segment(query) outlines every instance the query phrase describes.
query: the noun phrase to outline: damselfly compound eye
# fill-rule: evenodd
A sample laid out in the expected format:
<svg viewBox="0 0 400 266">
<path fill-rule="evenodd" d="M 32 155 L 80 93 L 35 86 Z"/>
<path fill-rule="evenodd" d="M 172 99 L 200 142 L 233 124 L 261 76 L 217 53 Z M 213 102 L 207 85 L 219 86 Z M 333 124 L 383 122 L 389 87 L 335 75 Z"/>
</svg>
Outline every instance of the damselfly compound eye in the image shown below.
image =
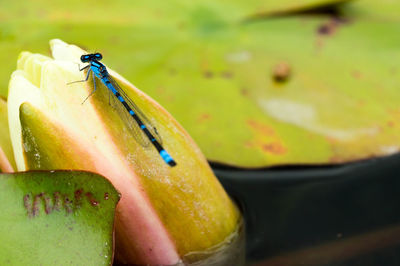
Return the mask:
<svg viewBox="0 0 400 266">
<path fill-rule="evenodd" d="M 88 62 L 90 59 L 90 55 L 82 55 L 80 59 L 81 59 L 82 62 Z"/>
<path fill-rule="evenodd" d="M 102 55 L 99 53 L 95 53 L 94 56 L 97 60 L 101 60 L 102 59 Z"/>
</svg>

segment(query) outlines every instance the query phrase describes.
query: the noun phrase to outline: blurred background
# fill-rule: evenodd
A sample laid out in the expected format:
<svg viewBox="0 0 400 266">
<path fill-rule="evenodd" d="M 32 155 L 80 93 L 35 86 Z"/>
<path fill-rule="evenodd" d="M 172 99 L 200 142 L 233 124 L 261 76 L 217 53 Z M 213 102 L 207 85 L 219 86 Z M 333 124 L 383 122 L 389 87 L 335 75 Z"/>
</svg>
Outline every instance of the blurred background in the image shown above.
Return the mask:
<svg viewBox="0 0 400 266">
<path fill-rule="evenodd" d="M 120 73 L 140 89 L 162 104 L 184 127 L 196 141 L 211 162 L 242 168 L 256 168 L 292 164 L 321 164 L 345 162 L 398 152 L 400 140 L 398 120 L 400 113 L 398 86 L 399 76 L 399 18 L 400 2 L 391 0 L 374 1 L 370 0 L 349 1 L 339 0 L 287 0 L 283 1 L 237 0 L 155 1 L 50 1 L 46 0 L 20 1 L 2 0 L 0 32 L 0 95 L 6 97 L 9 77 L 16 66 L 17 55 L 24 50 L 50 55 L 48 40 L 55 38 L 80 46 L 90 52 L 98 51 L 103 53 L 105 63 Z"/>
<path fill-rule="evenodd" d="M 332 197 L 307 217 L 328 217 L 320 212 L 331 210 L 333 205 L 338 212 L 328 218 L 330 222 L 342 219 L 343 224 L 351 223 L 350 214 L 359 217 L 355 231 L 358 236 L 389 224 L 396 224 L 398 220 L 394 212 L 397 190 L 393 190 L 397 168 L 396 160 L 385 164 L 392 189 L 389 198 L 382 199 L 387 187 L 379 189 L 380 204 L 376 204 L 376 211 L 390 205 L 385 217 L 364 227 L 366 211 L 359 213 L 360 205 L 350 205 L 360 199 L 350 188 L 361 182 L 367 182 L 366 188 L 377 189 L 376 179 L 382 174 L 378 164 L 360 166 L 357 162 L 396 154 L 400 148 L 400 0 L 269 0 L 243 0 L 95 1 L 56 1 L 44 0 L 22 1 L 2 0 L 0 11 L 0 95 L 6 98 L 9 78 L 16 65 L 18 54 L 23 50 L 50 55 L 48 40 L 55 38 L 80 46 L 90 52 L 102 52 L 105 63 L 164 106 L 183 126 L 198 144 L 225 186 L 242 207 L 246 217 L 248 229 L 248 255 L 251 260 L 266 265 L 400 265 L 396 255 L 392 261 L 380 264 L 372 259 L 355 262 L 353 257 L 362 256 L 374 248 L 370 246 L 348 255 L 346 243 L 341 246 L 347 255 L 341 260 L 342 253 L 326 253 L 322 259 L 307 261 L 309 254 L 324 253 L 317 249 L 304 253 L 289 253 L 300 248 L 317 247 L 344 236 L 342 231 L 321 226 L 320 231 L 313 231 L 313 224 L 328 224 L 328 220 L 304 220 L 304 212 L 300 211 L 296 214 L 300 221 L 289 215 L 295 210 L 312 210 L 309 206 L 328 194 Z M 331 183 L 299 190 L 292 176 L 300 176 L 305 183 L 328 176 L 341 179 L 345 176 L 354 181 L 341 183 L 334 192 L 322 193 L 333 188 Z M 286 180 L 290 188 L 286 194 L 274 186 L 277 180 Z M 279 254 L 289 254 L 290 260 L 282 264 Z M 366 196 L 362 202 L 361 206 L 370 206 L 370 198 Z M 297 205 L 302 194 L 308 197 L 303 205 Z M 282 228 L 282 221 L 294 221 L 288 228 Z M 349 210 L 344 217 L 337 204 Z M 278 212 L 290 204 L 291 208 L 276 217 Z M 337 198 L 344 190 L 348 191 L 348 197 Z M 356 168 L 344 168 L 352 161 Z M 307 224 L 307 228 L 295 229 L 300 224 Z M 289 237 L 275 232 L 291 232 Z M 364 179 L 365 175 L 370 175 L 370 183 Z M 378 215 L 368 211 L 369 218 Z M 321 194 L 309 196 L 316 191 Z M 296 235 L 301 230 L 304 236 Z M 324 251 L 337 247 L 327 247 Z"/>
</svg>

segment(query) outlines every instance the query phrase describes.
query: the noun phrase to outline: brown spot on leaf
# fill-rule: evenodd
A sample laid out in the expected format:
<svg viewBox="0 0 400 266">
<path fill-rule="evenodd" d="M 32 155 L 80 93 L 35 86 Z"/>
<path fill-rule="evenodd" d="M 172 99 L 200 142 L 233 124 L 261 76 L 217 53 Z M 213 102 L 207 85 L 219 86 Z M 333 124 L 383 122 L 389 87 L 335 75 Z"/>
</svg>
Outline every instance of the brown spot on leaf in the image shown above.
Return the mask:
<svg viewBox="0 0 400 266">
<path fill-rule="evenodd" d="M 27 211 L 27 215 L 30 217 L 34 216 L 33 215 L 32 210 L 32 198 L 31 194 L 26 194 L 23 198 L 24 206 Z"/>
<path fill-rule="evenodd" d="M 53 209 L 57 211 L 61 210 L 62 205 L 62 201 L 60 192 L 55 192 L 54 195 L 54 204 Z"/>
<path fill-rule="evenodd" d="M 291 72 L 291 66 L 286 62 L 280 62 L 274 66 L 272 75 L 273 79 L 277 82 L 282 82 L 286 81 L 290 78 Z"/>
<path fill-rule="evenodd" d="M 106 192 L 104 194 L 104 200 L 108 200 L 109 198 L 109 194 L 110 193 Z"/>
<path fill-rule="evenodd" d="M 73 209 L 73 201 L 67 196 L 69 195 L 64 195 L 64 209 L 65 209 L 67 213 L 72 213 Z"/>
<path fill-rule="evenodd" d="M 287 153 L 287 149 L 282 141 L 276 133 L 274 129 L 271 127 L 254 120 L 247 120 L 247 123 L 250 127 L 251 131 L 253 131 L 253 137 L 251 140 L 244 143 L 245 146 L 251 148 L 255 147 L 262 150 L 264 152 L 276 155 L 281 155 Z"/>
<path fill-rule="evenodd" d="M 362 78 L 362 73 L 360 71 L 356 70 L 355 70 L 353 71 L 352 71 L 351 75 L 356 79 L 358 79 Z"/>
<path fill-rule="evenodd" d="M 280 155 L 286 153 L 287 151 L 286 146 L 285 148 L 282 144 L 275 142 L 274 143 L 264 144 L 262 147 L 263 150 L 267 152 Z"/>
<path fill-rule="evenodd" d="M 213 78 L 214 77 L 214 73 L 210 71 L 205 71 L 203 74 L 205 78 Z"/>
<path fill-rule="evenodd" d="M 43 193 L 41 193 L 39 194 L 34 197 L 32 209 L 32 216 L 37 216 L 39 213 L 39 209 L 41 201 L 42 202 L 41 200 Z"/>
<path fill-rule="evenodd" d="M 67 213 L 71 213 L 75 211 L 81 206 L 81 202 L 82 196 L 84 192 L 83 189 L 79 189 L 74 192 L 74 200 L 71 199 L 67 193 L 63 195 L 59 192 L 54 192 L 53 194 L 49 194 L 42 192 L 36 195 L 26 194 L 23 198 L 24 206 L 27 211 L 27 215 L 30 217 L 38 216 L 41 208 L 44 204 L 44 210 L 46 214 L 51 214 L 55 210 L 60 211 L 63 207 Z M 90 192 L 84 194 L 92 206 L 98 206 L 99 203 Z M 108 199 L 109 195 L 106 192 L 104 195 L 105 199 Z"/>
<path fill-rule="evenodd" d="M 247 123 L 250 127 L 259 133 L 263 135 L 265 135 L 270 136 L 275 135 L 275 130 L 272 128 L 264 124 L 258 122 L 254 120 L 248 120 Z"/>
<path fill-rule="evenodd" d="M 335 24 L 328 22 L 330 23 L 325 23 L 319 26 L 317 30 L 318 34 L 323 35 L 331 35 L 336 31 L 336 27 Z"/>
<path fill-rule="evenodd" d="M 221 75 L 223 78 L 230 79 L 233 77 L 233 73 L 229 71 L 225 71 L 221 73 Z"/>
<path fill-rule="evenodd" d="M 79 208 L 80 207 L 82 203 L 82 199 L 83 189 L 79 189 L 74 192 L 75 200 L 75 208 Z"/>
<path fill-rule="evenodd" d="M 90 192 L 88 192 L 85 194 L 87 198 L 92 206 L 98 206 L 99 204 L 99 202 L 95 199 L 93 194 Z"/>
<path fill-rule="evenodd" d="M 51 196 L 46 193 L 41 197 L 44 199 L 45 207 L 45 212 L 46 214 L 50 214 L 53 210 L 52 201 Z"/>
<path fill-rule="evenodd" d="M 245 96 L 249 96 L 249 90 L 246 88 L 241 88 L 240 92 L 241 94 L 241 95 Z"/>
<path fill-rule="evenodd" d="M 387 124 L 388 127 L 394 127 L 395 126 L 395 122 L 393 121 L 388 121 Z"/>
<path fill-rule="evenodd" d="M 207 113 L 202 113 L 204 114 L 200 114 L 198 118 L 199 123 L 200 122 L 204 122 L 211 119 L 211 115 Z"/>
<path fill-rule="evenodd" d="M 318 25 L 317 32 L 320 36 L 321 35 L 327 36 L 332 35 L 336 32 L 339 27 L 350 22 L 347 18 L 335 17 L 333 19 L 332 17 L 329 21 L 325 22 L 319 26 Z"/>
<path fill-rule="evenodd" d="M 51 205 L 51 200 L 50 196 L 43 192 L 38 194 L 33 197 L 33 203 L 32 200 L 32 195 L 30 194 L 25 195 L 23 199 L 25 208 L 29 217 L 34 217 L 38 215 L 39 213 L 40 207 L 44 202 L 44 205 L 45 213 L 48 214 L 52 212 L 53 208 L 52 203 Z"/>
</svg>

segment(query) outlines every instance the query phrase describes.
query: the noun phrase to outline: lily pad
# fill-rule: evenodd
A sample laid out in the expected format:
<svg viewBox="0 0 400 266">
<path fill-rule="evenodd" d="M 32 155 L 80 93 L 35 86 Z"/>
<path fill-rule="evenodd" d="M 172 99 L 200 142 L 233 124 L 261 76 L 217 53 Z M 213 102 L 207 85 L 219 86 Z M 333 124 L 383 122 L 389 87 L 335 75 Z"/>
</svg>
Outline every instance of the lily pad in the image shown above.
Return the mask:
<svg viewBox="0 0 400 266">
<path fill-rule="evenodd" d="M 9 132 L 8 124 L 7 107 L 7 102 L 0 97 L 0 172 L 13 172 L 16 168 L 11 143 Z"/>
<path fill-rule="evenodd" d="M 1 240 L 0 249 L 0 265 L 111 265 L 113 255 L 113 239 L 114 211 L 120 195 L 105 178 L 89 172 L 57 171 L 50 172 L 30 172 L 11 174 L 0 174 L 0 185 L 1 189 L 0 198 L 0 236 Z"/>
</svg>

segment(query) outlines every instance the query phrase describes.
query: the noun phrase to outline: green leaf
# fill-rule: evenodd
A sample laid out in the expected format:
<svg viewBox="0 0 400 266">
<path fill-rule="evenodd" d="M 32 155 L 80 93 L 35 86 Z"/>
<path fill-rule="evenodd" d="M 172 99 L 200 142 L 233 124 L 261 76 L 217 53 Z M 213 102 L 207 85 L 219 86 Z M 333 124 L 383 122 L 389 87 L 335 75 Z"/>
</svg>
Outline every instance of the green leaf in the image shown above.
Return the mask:
<svg viewBox="0 0 400 266">
<path fill-rule="evenodd" d="M 0 265 L 111 265 L 113 255 L 113 236 L 114 214 L 115 207 L 119 199 L 119 194 L 105 178 L 89 172 L 57 171 L 49 172 L 30 172 L 11 174 L 0 174 L 0 186 L 1 190 L 0 197 L 0 236 L 1 240 L 0 247 Z"/>
<path fill-rule="evenodd" d="M 7 104 L 6 101 L 0 98 L 0 172 L 13 172 L 16 168 L 10 137 L 8 126 Z"/>
</svg>

